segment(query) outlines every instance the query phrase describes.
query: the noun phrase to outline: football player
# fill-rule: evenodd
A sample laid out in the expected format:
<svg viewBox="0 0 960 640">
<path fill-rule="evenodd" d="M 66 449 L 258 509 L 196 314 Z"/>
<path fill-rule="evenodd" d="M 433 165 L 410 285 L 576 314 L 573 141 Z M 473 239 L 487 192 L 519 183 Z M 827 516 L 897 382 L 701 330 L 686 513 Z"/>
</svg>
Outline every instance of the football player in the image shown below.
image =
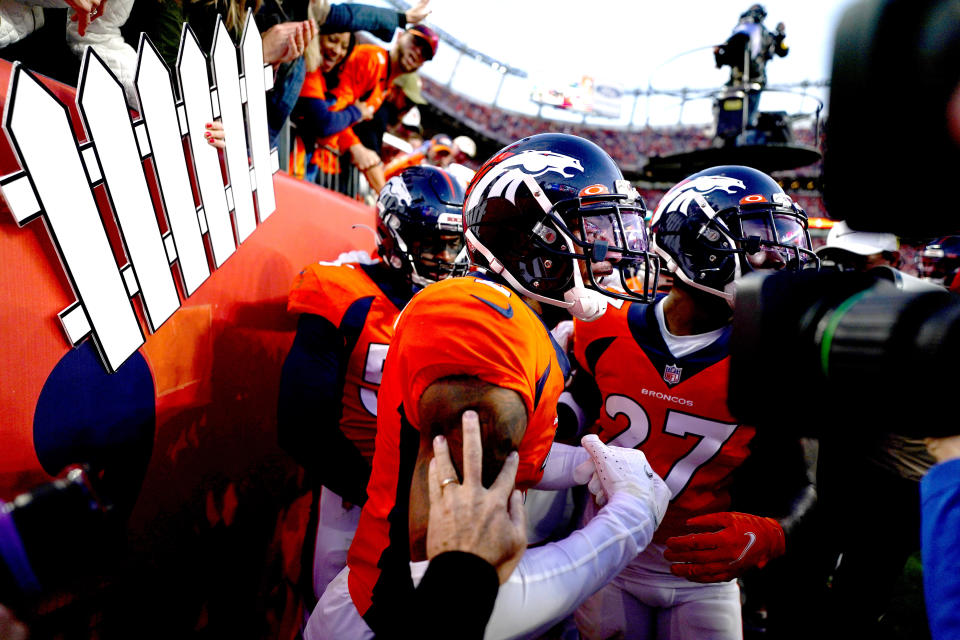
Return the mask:
<svg viewBox="0 0 960 640">
<path fill-rule="evenodd" d="M 595 384 L 595 430 L 604 443 L 642 449 L 654 470 L 663 477 L 673 496 L 665 518 L 650 544 L 621 574 L 585 602 L 574 617 L 585 638 L 668 638 L 675 640 L 742 638 L 741 603 L 736 579 L 751 567 L 760 567 L 785 552 L 785 523 L 795 508 L 809 507 L 810 490 L 799 442 L 771 440 L 758 462 L 771 464 L 755 488 L 781 490 L 782 495 L 754 495 L 754 502 L 770 503 L 781 520 L 733 510 L 731 479 L 762 439 L 751 426 L 740 424 L 727 410 L 728 345 L 737 280 L 748 272 L 770 269 L 798 269 L 815 264 L 804 213 L 768 175 L 744 166 L 722 166 L 701 171 L 680 182 L 662 198 L 651 220 L 652 245 L 674 277 L 670 292 L 652 304 L 616 303 L 595 323 L 574 322 L 574 353 L 582 374 Z M 757 375 L 774 375 L 790 363 L 778 363 L 771 353 L 772 370 Z M 791 470 L 797 479 L 779 477 Z"/>
<path fill-rule="evenodd" d="M 519 453 L 517 488 L 565 489 L 596 476 L 590 484 L 607 502 L 589 526 L 556 543 L 528 551 L 501 587 L 486 637 L 510 637 L 543 629 L 572 612 L 580 602 L 616 573 L 649 542 L 666 502 L 666 488 L 638 453 L 588 441 L 591 450 L 554 443 L 557 403 L 569 363 L 538 316 L 520 297 L 563 309 L 586 321 L 600 316 L 611 294 L 597 286 L 594 270 L 623 282 L 630 279 L 625 267 L 654 261 L 647 250 L 642 201 L 605 152 L 587 140 L 564 134 L 542 134 L 525 138 L 503 149 L 482 166 L 468 188 L 464 208 L 465 237 L 475 268 L 466 278 L 453 278 L 427 287 L 413 298 L 400 316 L 385 364 L 379 400 L 376 443 L 368 496 L 345 569 L 329 584 L 307 624 L 306 638 L 367 637 L 407 628 L 414 583 L 423 575 L 428 508 L 427 472 L 437 434 L 448 439 L 456 466 L 461 467 L 460 421 L 464 410 L 476 410 L 482 426 L 484 483 L 488 485 L 512 450 Z M 618 294 L 625 299 L 646 300 L 644 292 L 627 290 Z M 459 481 L 450 476 L 441 485 Z"/>
<path fill-rule="evenodd" d="M 921 252 L 921 259 L 920 274 L 923 279 L 943 286 L 952 291 L 960 293 L 960 279 L 956 278 L 957 273 L 960 272 L 960 236 L 946 236 L 935 240 L 927 244 Z"/>
<path fill-rule="evenodd" d="M 378 198 L 378 258 L 363 252 L 346 253 L 333 262 L 320 262 L 306 267 L 296 278 L 289 296 L 288 311 L 300 314 L 295 338 L 282 370 L 278 411 L 279 442 L 309 473 L 321 490 L 316 491 L 318 518 L 311 523 L 309 541 L 314 543 L 312 585 L 313 599 L 307 597 L 309 611 L 330 580 L 345 566 L 347 553 L 366 494 L 374 448 L 378 391 L 384 359 L 398 315 L 416 291 L 433 282 L 466 272 L 467 257 L 462 228 L 463 188 L 442 169 L 416 166 L 389 180 Z"/>
</svg>

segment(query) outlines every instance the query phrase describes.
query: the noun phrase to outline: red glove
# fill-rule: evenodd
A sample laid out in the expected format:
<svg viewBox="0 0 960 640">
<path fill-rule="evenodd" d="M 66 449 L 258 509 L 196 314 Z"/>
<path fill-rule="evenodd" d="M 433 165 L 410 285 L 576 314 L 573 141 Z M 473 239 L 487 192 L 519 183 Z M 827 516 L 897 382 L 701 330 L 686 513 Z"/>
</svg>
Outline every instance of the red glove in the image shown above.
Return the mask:
<svg viewBox="0 0 960 640">
<path fill-rule="evenodd" d="M 675 563 L 671 565 L 671 573 L 694 582 L 708 583 L 725 581 L 738 577 L 751 568 L 765 566 L 768 561 L 783 554 L 785 550 L 785 535 L 779 523 L 774 519 L 735 512 L 719 512 L 700 516 L 687 520 L 687 527 L 704 532 L 667 538 L 664 558 Z"/>
</svg>

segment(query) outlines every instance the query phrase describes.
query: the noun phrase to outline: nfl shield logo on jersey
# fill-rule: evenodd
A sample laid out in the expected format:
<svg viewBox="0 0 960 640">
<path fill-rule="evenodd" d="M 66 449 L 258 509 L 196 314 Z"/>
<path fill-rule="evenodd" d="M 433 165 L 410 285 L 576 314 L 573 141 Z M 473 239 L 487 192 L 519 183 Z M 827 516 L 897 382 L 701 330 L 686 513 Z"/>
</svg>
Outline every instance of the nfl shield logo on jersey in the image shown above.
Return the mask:
<svg viewBox="0 0 960 640">
<path fill-rule="evenodd" d="M 676 384 L 680 381 L 682 368 L 672 365 L 667 365 L 664 371 L 663 378 L 668 384 Z"/>
</svg>

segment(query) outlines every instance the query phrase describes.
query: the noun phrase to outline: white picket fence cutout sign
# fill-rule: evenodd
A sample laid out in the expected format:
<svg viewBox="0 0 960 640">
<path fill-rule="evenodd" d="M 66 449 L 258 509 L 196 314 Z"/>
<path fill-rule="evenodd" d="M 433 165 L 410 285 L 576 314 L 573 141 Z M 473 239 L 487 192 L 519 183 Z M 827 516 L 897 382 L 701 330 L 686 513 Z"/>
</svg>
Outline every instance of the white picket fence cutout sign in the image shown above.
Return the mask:
<svg viewBox="0 0 960 640">
<path fill-rule="evenodd" d="M 260 222 L 264 221 L 276 208 L 272 177 L 274 170 L 270 154 L 269 133 L 265 93 L 272 85 L 272 68 L 270 75 L 270 87 L 266 87 L 262 51 L 262 39 L 250 13 L 248 15 L 240 46 L 242 67 L 247 99 L 246 104 L 247 122 L 251 123 L 247 130 L 248 142 L 253 162 L 252 174 Z"/>
<path fill-rule="evenodd" d="M 186 294 L 191 296 L 211 273 L 203 243 L 203 234 L 199 223 L 189 175 L 185 163 L 176 101 L 173 94 L 169 70 L 150 40 L 142 34 L 139 49 L 139 59 L 135 85 L 151 148 L 162 201 L 170 226 L 174 248 L 168 258 L 178 260 Z"/>
<path fill-rule="evenodd" d="M 234 217 L 239 241 L 243 242 L 256 229 L 256 220 L 253 204 L 250 181 L 250 174 L 244 126 L 242 103 L 245 98 L 241 95 L 237 51 L 221 18 L 218 14 L 211 56 L 214 76 L 226 141 L 225 153 L 228 176 L 231 187 L 230 192 L 234 205 Z"/>
<path fill-rule="evenodd" d="M 194 161 L 194 169 L 202 202 L 197 214 L 202 228 L 207 230 L 213 254 L 215 268 L 220 268 L 234 252 L 236 247 L 226 194 L 222 180 L 218 152 L 204 140 L 205 124 L 214 119 L 211 92 L 208 79 L 207 62 L 193 31 L 184 23 L 177 65 L 181 95 L 184 101 L 186 128 L 181 132 L 189 135 L 190 148 Z"/>
<path fill-rule="evenodd" d="M 211 56 L 215 90 L 208 83 L 208 61 L 189 26 L 184 24 L 176 68 L 180 99 L 175 95 L 170 71 L 147 36 L 141 35 L 135 84 L 141 118 L 132 121 L 121 84 L 91 48 L 85 52 L 76 97 L 88 142 L 81 143 L 75 138 L 67 109 L 34 75 L 15 62 L 12 68 L 2 124 L 23 170 L 0 178 L 0 189 L 20 227 L 42 216 L 77 300 L 58 314 L 68 339 L 73 346 L 90 337 L 107 370 L 114 372 L 146 341 L 132 301 L 139 298 L 148 331 L 155 332 L 181 305 L 173 271 L 178 272 L 185 297 L 192 296 L 211 274 L 210 260 L 218 269 L 256 229 L 257 219 L 265 220 L 276 208 L 272 177 L 277 168 L 276 150 L 269 147 L 265 92 L 273 86 L 271 68 L 263 63 L 261 38 L 249 10 L 242 40 L 243 78 L 239 72 L 236 48 L 219 17 Z M 128 264 L 117 265 L 92 189 L 103 184 L 113 214 Z M 218 152 L 204 140 L 205 124 L 219 116 L 223 118 L 228 185 L 224 185 Z M 156 212 L 149 188 L 151 170 L 159 188 L 161 211 Z M 191 166 L 201 201 L 196 204 L 190 178 Z M 189 161 L 184 152 L 183 135 L 188 137 Z"/>
<path fill-rule="evenodd" d="M 150 328 L 153 332 L 178 309 L 180 304 L 154 210 L 137 141 L 126 105 L 123 88 L 92 48 L 88 48 L 81 67 L 77 102 L 88 138 L 93 141 L 114 214 L 118 221 L 127 254 L 130 259 Z"/>
</svg>

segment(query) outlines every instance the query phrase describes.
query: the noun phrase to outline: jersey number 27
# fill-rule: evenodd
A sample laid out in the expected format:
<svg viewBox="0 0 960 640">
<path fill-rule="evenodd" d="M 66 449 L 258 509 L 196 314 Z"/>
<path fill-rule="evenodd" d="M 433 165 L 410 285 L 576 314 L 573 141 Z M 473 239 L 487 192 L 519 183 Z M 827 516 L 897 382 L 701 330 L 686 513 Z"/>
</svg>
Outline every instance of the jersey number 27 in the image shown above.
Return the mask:
<svg viewBox="0 0 960 640">
<path fill-rule="evenodd" d="M 674 498 L 682 492 L 698 469 L 713 458 L 734 433 L 738 425 L 711 420 L 674 410 L 668 410 L 664 421 L 663 432 L 683 439 L 690 435 L 701 438 L 686 455 L 676 461 L 664 478 L 665 483 L 671 491 L 671 498 Z M 607 444 L 629 448 L 633 448 L 645 442 L 650 434 L 650 421 L 645 410 L 633 399 L 625 395 L 613 394 L 608 396 L 604 404 L 604 410 L 612 421 L 620 414 L 628 419 L 628 426 Z"/>
</svg>

